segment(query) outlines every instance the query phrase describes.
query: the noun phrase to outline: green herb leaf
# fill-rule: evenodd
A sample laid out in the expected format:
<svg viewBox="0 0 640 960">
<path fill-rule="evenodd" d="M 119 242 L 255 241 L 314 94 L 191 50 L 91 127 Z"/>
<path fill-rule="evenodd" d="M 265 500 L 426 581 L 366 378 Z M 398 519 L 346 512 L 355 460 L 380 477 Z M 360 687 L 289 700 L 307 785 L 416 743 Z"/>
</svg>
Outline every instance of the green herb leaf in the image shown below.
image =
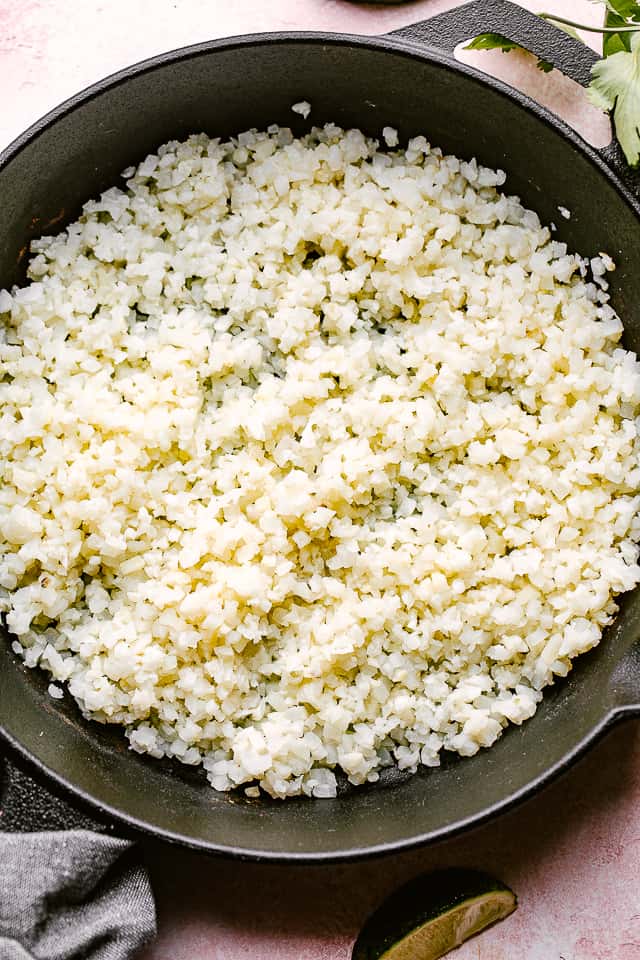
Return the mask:
<svg viewBox="0 0 640 960">
<path fill-rule="evenodd" d="M 607 57 L 617 53 L 625 51 L 629 52 L 631 48 L 631 38 L 633 34 L 628 32 L 603 34 L 603 56 Z M 617 14 L 607 10 L 605 18 L 605 26 L 612 27 L 627 26 L 627 21 Z"/>
<path fill-rule="evenodd" d="M 521 49 L 517 43 L 498 33 L 484 33 L 474 38 L 464 49 L 486 50 L 499 49 L 504 52 L 508 52 L 515 49 Z"/>
<path fill-rule="evenodd" d="M 464 49 L 487 50 L 498 49 L 505 53 L 514 50 L 519 50 L 525 53 L 530 53 L 530 52 L 505 36 L 495 33 L 486 33 L 478 36 L 471 41 Z M 553 70 L 553 64 L 548 61 L 542 59 L 538 59 L 537 65 L 539 69 L 546 73 Z"/>
<path fill-rule="evenodd" d="M 640 23 L 640 4 L 635 0 L 606 0 L 605 27 L 612 28 L 616 27 L 629 26 L 636 22 Z M 633 34 L 629 32 L 604 33 L 603 40 L 603 55 L 607 57 L 619 52 L 631 51 L 631 39 Z"/>
<path fill-rule="evenodd" d="M 606 111 L 612 110 L 616 134 L 628 163 L 634 168 L 640 161 L 640 34 L 634 33 L 631 40 L 631 49 L 610 54 L 595 64 L 592 69 L 592 81 L 588 91 L 589 100 L 597 107 Z"/>
<path fill-rule="evenodd" d="M 606 0 L 606 7 L 610 13 L 617 15 L 624 20 L 630 20 L 640 22 L 640 4 L 635 0 Z"/>
</svg>

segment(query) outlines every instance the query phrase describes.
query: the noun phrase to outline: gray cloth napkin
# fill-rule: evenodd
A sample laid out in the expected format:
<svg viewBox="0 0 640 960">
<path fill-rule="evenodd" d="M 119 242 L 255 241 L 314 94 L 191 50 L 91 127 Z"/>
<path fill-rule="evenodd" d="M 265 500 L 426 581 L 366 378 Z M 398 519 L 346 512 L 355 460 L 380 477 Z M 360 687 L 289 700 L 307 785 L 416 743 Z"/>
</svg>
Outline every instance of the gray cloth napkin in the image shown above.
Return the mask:
<svg viewBox="0 0 640 960">
<path fill-rule="evenodd" d="M 0 833 L 0 960 L 129 960 L 155 934 L 155 910 L 153 896 L 146 873 L 136 861 L 133 846 L 129 841 L 84 830 L 70 830 L 33 833 Z"/>
<path fill-rule="evenodd" d="M 109 835 L 106 827 L 67 804 L 7 762 L 3 766 L 0 779 L 0 825 L 5 829 L 0 834 L 0 960 L 132 960 L 140 948 L 154 936 L 156 928 L 154 900 L 146 871 L 132 842 Z"/>
</svg>

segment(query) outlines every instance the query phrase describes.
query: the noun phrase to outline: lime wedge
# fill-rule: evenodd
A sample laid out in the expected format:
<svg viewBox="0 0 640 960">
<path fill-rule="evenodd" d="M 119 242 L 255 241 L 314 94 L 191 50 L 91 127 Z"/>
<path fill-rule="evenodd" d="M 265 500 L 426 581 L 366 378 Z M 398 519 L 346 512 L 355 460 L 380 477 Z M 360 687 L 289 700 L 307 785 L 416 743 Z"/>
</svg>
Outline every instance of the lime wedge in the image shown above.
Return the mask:
<svg viewBox="0 0 640 960">
<path fill-rule="evenodd" d="M 451 869 L 420 875 L 390 896 L 367 920 L 353 948 L 352 960 L 436 960 L 463 943 L 469 938 L 512 913 L 516 909 L 517 899 L 513 892 L 499 881 L 485 873 L 464 869 Z"/>
</svg>

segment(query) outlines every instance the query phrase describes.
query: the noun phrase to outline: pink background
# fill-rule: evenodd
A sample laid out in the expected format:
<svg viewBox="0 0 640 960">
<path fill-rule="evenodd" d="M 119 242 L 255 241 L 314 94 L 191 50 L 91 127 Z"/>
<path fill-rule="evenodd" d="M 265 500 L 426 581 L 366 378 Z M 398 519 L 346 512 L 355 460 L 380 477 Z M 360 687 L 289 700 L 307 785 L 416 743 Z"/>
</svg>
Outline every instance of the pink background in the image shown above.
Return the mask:
<svg viewBox="0 0 640 960">
<path fill-rule="evenodd" d="M 469 865 L 489 870 L 513 886 L 521 902 L 514 916 L 457 950 L 456 960 L 640 960 L 640 724 L 634 720 L 618 727 L 570 773 L 521 808 L 472 833 L 425 850 L 361 864 L 321 868 L 291 868 L 230 863 L 187 854 L 152 843 L 147 849 L 159 910 L 159 937 L 140 960 L 348 960 L 354 937 L 368 912 L 388 891 L 417 873 L 440 865 Z M 48 109 L 86 85 L 120 67 L 163 50 L 214 37 L 254 31 L 299 28 L 378 34 L 453 6 L 452 0 L 430 0 L 389 7 L 359 6 L 328 0 L 51 0 L 0 0 L 0 148 Z M 608 120 L 588 107 L 581 90 L 555 72 L 546 76 L 536 69 L 531 57 L 497 54 L 464 54 L 481 68 L 504 77 L 559 112 L 597 146 L 608 142 Z M 545 0 L 544 8 L 595 24 L 602 17 L 602 8 L 585 0 Z M 584 38 L 597 46 L 596 34 Z M 533 10 L 542 6 L 527 0 Z"/>
</svg>

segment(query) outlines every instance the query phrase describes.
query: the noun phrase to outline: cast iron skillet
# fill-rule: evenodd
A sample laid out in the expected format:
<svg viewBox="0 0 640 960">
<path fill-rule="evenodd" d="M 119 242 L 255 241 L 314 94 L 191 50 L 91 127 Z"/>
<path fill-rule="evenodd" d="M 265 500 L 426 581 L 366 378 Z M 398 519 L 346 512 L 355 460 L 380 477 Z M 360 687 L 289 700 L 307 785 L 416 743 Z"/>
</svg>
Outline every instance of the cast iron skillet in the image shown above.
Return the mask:
<svg viewBox="0 0 640 960">
<path fill-rule="evenodd" d="M 117 182 L 120 172 L 166 140 L 201 131 L 220 136 L 276 122 L 301 133 L 310 123 L 331 120 L 378 135 L 385 124 L 398 127 L 402 138 L 421 133 L 448 151 L 508 171 L 507 187 L 558 227 L 558 236 L 584 255 L 606 250 L 617 260 L 612 299 L 626 325 L 626 346 L 640 349 L 640 206 L 616 145 L 598 153 L 561 122 L 521 94 L 453 60 L 456 43 L 488 29 L 503 33 L 559 66 L 579 83 L 587 83 L 594 55 L 576 41 L 515 6 L 501 0 L 479 1 L 381 38 L 302 33 L 285 33 L 225 39 L 165 54 L 125 70 L 79 94 L 31 128 L 0 157 L 0 287 L 24 280 L 25 249 L 32 237 L 58 230 L 77 215 L 82 202 Z M 102 814 L 135 829 L 203 850 L 265 860 L 302 861 L 338 860 L 397 850 L 448 836 L 514 805 L 560 772 L 619 719 L 640 714 L 640 594 L 626 596 L 617 620 L 598 649 L 579 659 L 569 678 L 549 689 L 536 715 L 521 727 L 510 727 L 496 745 L 470 759 L 447 759 L 441 768 L 406 777 L 396 773 L 375 787 L 346 791 L 335 800 L 252 801 L 214 793 L 197 770 L 132 754 L 119 730 L 85 721 L 70 701 L 53 702 L 46 694 L 48 678 L 27 669 L 13 656 L 6 631 L 1 641 L 0 726 L 5 743 L 35 770 Z M 308 124 L 291 112 L 290 105 L 301 98 L 311 101 L 314 110 Z M 558 216 L 558 204 L 573 211 L 569 222 Z"/>
</svg>

